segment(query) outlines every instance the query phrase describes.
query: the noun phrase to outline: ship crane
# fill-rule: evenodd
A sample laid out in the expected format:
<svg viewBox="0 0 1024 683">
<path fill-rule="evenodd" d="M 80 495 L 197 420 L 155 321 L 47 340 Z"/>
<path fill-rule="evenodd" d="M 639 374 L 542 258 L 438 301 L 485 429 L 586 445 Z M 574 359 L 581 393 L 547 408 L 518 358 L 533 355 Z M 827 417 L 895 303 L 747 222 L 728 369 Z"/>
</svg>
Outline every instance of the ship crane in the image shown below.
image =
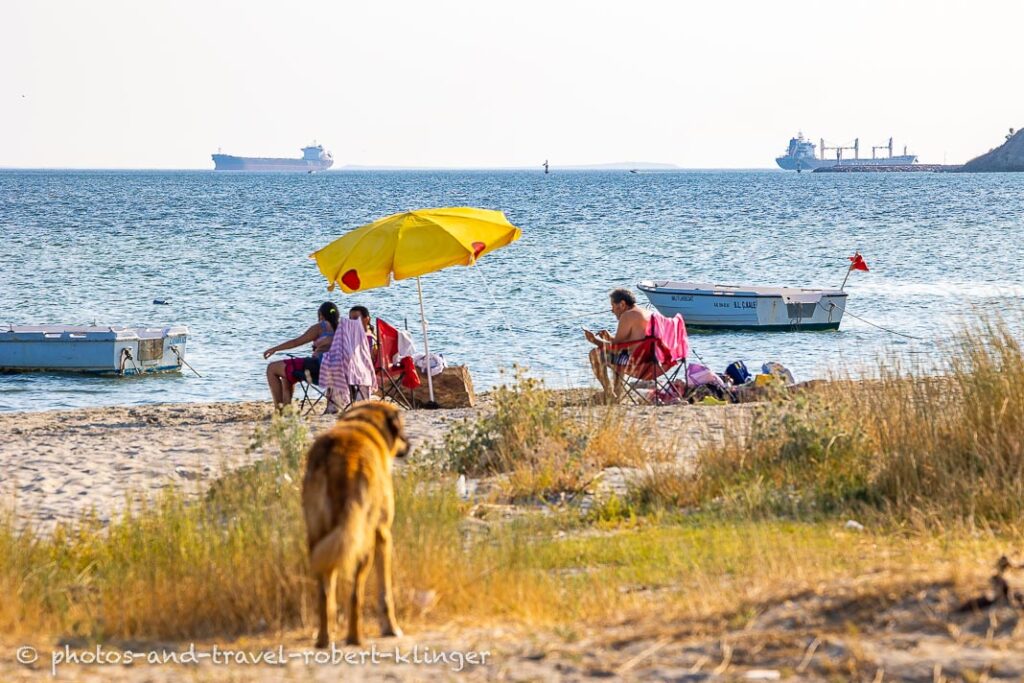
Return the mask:
<svg viewBox="0 0 1024 683">
<path fill-rule="evenodd" d="M 888 158 L 893 158 L 893 139 L 894 138 L 890 137 L 887 145 L 872 146 L 872 159 L 876 159 L 876 150 L 882 149 L 883 150 L 888 150 Z"/>
<path fill-rule="evenodd" d="M 853 150 L 854 154 L 854 159 L 859 159 L 859 138 L 855 138 L 853 145 L 847 146 L 826 146 L 823 138 L 820 139 L 821 159 L 825 160 L 827 150 L 836 150 L 836 160 L 841 160 L 843 150 Z"/>
</svg>

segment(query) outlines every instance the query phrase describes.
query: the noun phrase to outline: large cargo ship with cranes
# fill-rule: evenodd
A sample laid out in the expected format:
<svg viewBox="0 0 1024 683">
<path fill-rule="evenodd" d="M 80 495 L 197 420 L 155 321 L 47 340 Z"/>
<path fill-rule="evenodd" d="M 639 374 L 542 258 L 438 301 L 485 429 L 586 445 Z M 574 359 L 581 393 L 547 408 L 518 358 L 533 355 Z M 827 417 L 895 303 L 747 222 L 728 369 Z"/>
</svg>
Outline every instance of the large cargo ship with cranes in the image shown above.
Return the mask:
<svg viewBox="0 0 1024 683">
<path fill-rule="evenodd" d="M 333 158 L 330 152 L 325 150 L 322 145 L 315 144 L 302 148 L 303 155 L 300 159 L 242 157 L 217 153 L 212 155 L 216 171 L 257 171 L 314 172 L 328 170 L 333 164 Z"/>
<path fill-rule="evenodd" d="M 908 154 L 905 146 L 902 155 L 893 155 L 893 138 L 889 137 L 888 144 L 871 146 L 871 157 L 861 157 L 859 139 L 855 139 L 852 145 L 843 145 L 827 146 L 824 139 L 820 139 L 820 148 L 801 134 L 790 139 L 786 153 L 776 158 L 777 164 L 784 170 L 811 171 L 821 168 L 828 168 L 838 166 L 908 166 L 917 163 L 917 155 Z M 835 158 L 825 158 L 829 151 L 835 151 Z M 844 156 L 844 152 L 853 151 L 853 156 Z M 887 150 L 887 155 L 879 155 L 880 150 L 884 154 Z"/>
</svg>

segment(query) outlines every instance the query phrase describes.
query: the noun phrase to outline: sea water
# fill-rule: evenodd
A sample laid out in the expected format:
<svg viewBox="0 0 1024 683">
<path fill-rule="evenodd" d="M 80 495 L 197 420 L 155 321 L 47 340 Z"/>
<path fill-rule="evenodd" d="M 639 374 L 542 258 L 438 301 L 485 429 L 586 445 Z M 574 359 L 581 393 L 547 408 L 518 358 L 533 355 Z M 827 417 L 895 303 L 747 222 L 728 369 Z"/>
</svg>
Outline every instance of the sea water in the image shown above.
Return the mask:
<svg viewBox="0 0 1024 683">
<path fill-rule="evenodd" d="M 1024 225 L 1024 174 L 802 174 L 778 172 L 553 172 L 517 171 L 329 172 L 316 175 L 194 172 L 0 171 L 0 324 L 49 324 L 188 325 L 188 361 L 200 372 L 128 379 L 44 374 L 0 376 L 0 411 L 99 405 L 268 398 L 262 350 L 301 334 L 315 321 L 318 304 L 332 299 L 343 312 L 356 303 L 411 333 L 422 346 L 415 280 L 353 295 L 330 291 L 308 254 L 353 228 L 393 212 L 422 207 L 465 205 L 501 209 L 523 232 L 522 240 L 484 257 L 476 268 L 455 267 L 422 278 L 432 351 L 442 353 L 449 364 L 467 364 L 479 391 L 504 380 L 515 363 L 557 387 L 590 383 L 582 327 L 615 329 L 606 294 L 612 288 L 663 278 L 742 284 L 837 287 L 845 274 L 848 256 L 860 249 L 871 270 L 850 275 L 848 313 L 839 332 L 727 332 L 691 334 L 695 355 L 717 372 L 737 358 L 755 369 L 766 361 L 781 361 L 800 379 L 821 377 L 836 369 L 857 372 L 881 353 L 933 360 L 959 325 L 980 314 L 1014 315 L 1020 311 Z"/>
</svg>

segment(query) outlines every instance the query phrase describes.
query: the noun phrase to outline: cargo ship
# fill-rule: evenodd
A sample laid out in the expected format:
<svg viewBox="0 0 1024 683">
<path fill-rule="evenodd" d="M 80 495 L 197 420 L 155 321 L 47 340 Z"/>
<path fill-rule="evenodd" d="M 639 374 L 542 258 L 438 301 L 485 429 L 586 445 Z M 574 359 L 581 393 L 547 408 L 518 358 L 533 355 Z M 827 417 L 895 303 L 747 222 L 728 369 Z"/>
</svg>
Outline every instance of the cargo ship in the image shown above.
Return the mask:
<svg viewBox="0 0 1024 683">
<path fill-rule="evenodd" d="M 329 151 L 324 150 L 323 146 L 315 144 L 302 148 L 303 155 L 300 159 L 242 157 L 217 153 L 212 155 L 216 171 L 237 171 L 306 172 L 310 173 L 329 169 L 333 164 L 333 157 Z"/>
<path fill-rule="evenodd" d="M 908 166 L 917 163 L 917 155 L 908 154 L 905 146 L 903 155 L 893 155 L 893 138 L 889 137 L 888 144 L 872 146 L 871 158 L 860 158 L 859 137 L 851 146 L 826 146 L 824 138 L 820 140 L 820 158 L 813 142 L 806 140 L 800 132 L 797 137 L 790 139 L 786 153 L 776 158 L 777 164 L 784 170 L 811 171 L 821 168 L 840 166 Z M 843 151 L 853 150 L 853 157 L 843 157 Z M 826 158 L 826 153 L 830 150 L 835 151 L 835 158 Z M 877 156 L 878 150 L 888 150 L 888 156 Z"/>
</svg>

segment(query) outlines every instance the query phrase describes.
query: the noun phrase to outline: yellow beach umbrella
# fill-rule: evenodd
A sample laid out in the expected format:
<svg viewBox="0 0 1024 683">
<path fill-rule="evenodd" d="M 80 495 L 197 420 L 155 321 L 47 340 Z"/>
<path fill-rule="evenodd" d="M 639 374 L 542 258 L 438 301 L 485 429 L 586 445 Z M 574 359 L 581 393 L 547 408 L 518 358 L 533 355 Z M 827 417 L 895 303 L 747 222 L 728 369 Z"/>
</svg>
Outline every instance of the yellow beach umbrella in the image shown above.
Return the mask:
<svg viewBox="0 0 1024 683">
<path fill-rule="evenodd" d="M 391 281 L 416 277 L 426 357 L 429 366 L 429 347 L 420 276 L 454 265 L 472 266 L 481 256 L 519 239 L 522 231 L 510 223 L 502 212 L 468 207 L 453 207 L 415 210 L 391 215 L 353 230 L 312 254 L 320 271 L 328 279 L 330 291 L 339 286 L 347 294 L 390 285 Z M 432 382 L 428 367 L 427 375 L 430 400 L 434 400 Z"/>
</svg>

